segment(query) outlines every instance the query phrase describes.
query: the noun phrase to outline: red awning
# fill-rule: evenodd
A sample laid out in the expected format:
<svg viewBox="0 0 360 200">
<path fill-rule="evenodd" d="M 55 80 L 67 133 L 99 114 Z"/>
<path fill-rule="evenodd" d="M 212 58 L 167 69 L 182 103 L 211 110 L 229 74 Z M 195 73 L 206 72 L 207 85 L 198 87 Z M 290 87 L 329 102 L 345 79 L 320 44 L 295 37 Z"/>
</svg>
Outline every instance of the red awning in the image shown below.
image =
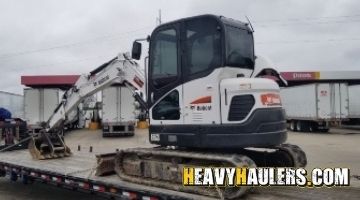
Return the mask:
<svg viewBox="0 0 360 200">
<path fill-rule="evenodd" d="M 78 75 L 37 75 L 35 76 L 21 76 L 21 84 L 30 87 L 40 87 L 44 86 L 45 87 L 49 86 L 56 87 L 56 86 L 63 87 L 68 87 L 74 85 L 80 76 Z"/>
</svg>

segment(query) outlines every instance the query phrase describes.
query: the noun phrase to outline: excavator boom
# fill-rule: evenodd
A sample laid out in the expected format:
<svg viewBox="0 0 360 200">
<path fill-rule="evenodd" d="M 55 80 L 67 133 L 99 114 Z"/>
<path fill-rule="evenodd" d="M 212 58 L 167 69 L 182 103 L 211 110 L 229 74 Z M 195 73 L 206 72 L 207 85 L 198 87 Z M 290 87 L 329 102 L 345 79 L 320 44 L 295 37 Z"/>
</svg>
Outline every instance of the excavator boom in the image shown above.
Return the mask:
<svg viewBox="0 0 360 200">
<path fill-rule="evenodd" d="M 136 62 L 130 59 L 129 55 L 124 53 L 95 69 L 88 75 L 81 75 L 75 85 L 64 94 L 62 101 L 57 107 L 54 112 L 44 126 L 44 130 L 32 136 L 29 146 L 29 151 L 34 159 L 45 159 L 65 157 L 71 155 L 71 150 L 67 147 L 63 138 L 63 125 L 66 121 L 68 116 L 78 105 L 85 98 L 109 86 L 114 83 L 119 83 L 124 84 L 132 91 L 137 90 L 144 93 L 144 74 Z M 141 97 L 135 97 L 139 101 L 143 101 Z M 134 96 L 139 94 L 134 92 Z"/>
</svg>

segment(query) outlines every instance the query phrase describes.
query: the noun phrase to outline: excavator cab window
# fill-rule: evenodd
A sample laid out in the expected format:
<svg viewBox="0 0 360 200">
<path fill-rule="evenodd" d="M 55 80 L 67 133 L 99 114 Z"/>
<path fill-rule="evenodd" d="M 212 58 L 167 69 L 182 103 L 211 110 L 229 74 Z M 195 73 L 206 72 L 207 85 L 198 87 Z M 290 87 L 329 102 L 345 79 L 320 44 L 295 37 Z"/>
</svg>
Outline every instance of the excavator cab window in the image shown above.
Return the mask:
<svg viewBox="0 0 360 200">
<path fill-rule="evenodd" d="M 221 29 L 219 24 L 216 20 L 208 19 L 198 19 L 194 20 L 186 21 L 186 36 L 185 43 L 186 61 L 183 65 L 184 72 L 185 70 L 188 75 L 184 77 L 191 80 L 196 78 L 205 76 L 210 73 L 216 68 L 221 66 L 221 54 L 222 50 L 221 43 Z"/>
<path fill-rule="evenodd" d="M 152 64 L 152 72 L 153 84 L 156 88 L 160 88 L 176 80 L 177 78 L 178 65 L 177 58 L 177 38 L 175 29 L 169 29 L 158 32 L 154 40 L 154 46 Z"/>
<path fill-rule="evenodd" d="M 228 66 L 246 68 L 253 69 L 254 67 L 254 59 L 255 61 L 254 51 L 253 36 L 251 31 L 243 29 L 239 27 L 229 26 L 231 25 L 226 25 L 226 53 L 227 51 L 226 60 L 226 65 Z"/>
<path fill-rule="evenodd" d="M 161 100 L 160 101 L 153 109 L 152 112 L 153 119 L 158 120 L 176 120 L 180 119 L 180 115 L 179 98 L 179 92 L 176 90 L 175 90 L 171 92 Z"/>
</svg>

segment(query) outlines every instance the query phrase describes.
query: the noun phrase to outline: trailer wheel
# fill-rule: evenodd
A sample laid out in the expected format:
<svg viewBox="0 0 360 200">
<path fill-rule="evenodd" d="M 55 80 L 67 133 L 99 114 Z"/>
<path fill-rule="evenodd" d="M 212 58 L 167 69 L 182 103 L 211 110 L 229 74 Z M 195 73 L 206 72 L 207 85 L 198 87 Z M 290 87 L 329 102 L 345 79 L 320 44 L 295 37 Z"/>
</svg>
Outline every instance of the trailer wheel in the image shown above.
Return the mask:
<svg viewBox="0 0 360 200">
<path fill-rule="evenodd" d="M 310 122 L 309 125 L 309 132 L 313 132 L 317 131 L 317 124 L 313 123 L 315 122 Z"/>
<path fill-rule="evenodd" d="M 301 126 L 303 132 L 312 132 L 310 131 L 311 123 L 310 121 L 302 121 Z"/>
<path fill-rule="evenodd" d="M 297 131 L 301 132 L 305 131 L 303 130 L 304 126 L 303 128 L 303 122 L 301 121 L 297 121 L 296 126 Z"/>
<path fill-rule="evenodd" d="M 6 171 L 2 169 L 0 169 L 0 177 L 5 177 L 6 175 Z"/>
<path fill-rule="evenodd" d="M 326 129 L 321 129 L 319 130 L 320 132 L 325 133 L 329 132 L 329 128 L 324 128 Z"/>
<path fill-rule="evenodd" d="M 296 126 L 296 121 L 295 120 L 291 120 L 290 123 L 290 130 L 296 132 L 297 131 Z"/>
<path fill-rule="evenodd" d="M 23 184 L 26 185 L 29 183 L 29 179 L 28 175 L 24 174 L 22 175 L 22 179 L 21 179 Z"/>
<path fill-rule="evenodd" d="M 14 182 L 16 182 L 18 179 L 18 174 L 17 173 L 12 171 L 10 174 L 10 180 Z"/>
</svg>

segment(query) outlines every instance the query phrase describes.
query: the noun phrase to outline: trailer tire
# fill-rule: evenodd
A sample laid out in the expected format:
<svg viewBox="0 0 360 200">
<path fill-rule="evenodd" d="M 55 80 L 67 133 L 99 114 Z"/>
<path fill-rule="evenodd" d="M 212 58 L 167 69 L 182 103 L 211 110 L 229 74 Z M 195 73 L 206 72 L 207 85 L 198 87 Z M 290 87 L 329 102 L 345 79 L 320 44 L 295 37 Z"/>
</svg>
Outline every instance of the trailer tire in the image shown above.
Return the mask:
<svg viewBox="0 0 360 200">
<path fill-rule="evenodd" d="M 26 185 L 29 183 L 29 176 L 25 174 L 22 175 L 22 179 L 21 179 L 23 184 Z"/>
<path fill-rule="evenodd" d="M 311 122 L 309 121 L 302 121 L 302 131 L 305 132 L 310 132 Z"/>
<path fill-rule="evenodd" d="M 297 131 L 296 127 L 296 123 L 297 124 L 295 120 L 291 120 L 290 123 L 290 130 L 296 132 Z"/>
<path fill-rule="evenodd" d="M 12 171 L 10 174 L 10 180 L 14 182 L 16 182 L 18 179 L 18 174 L 17 173 Z"/>
<path fill-rule="evenodd" d="M 309 125 L 309 132 L 315 132 L 319 129 L 317 129 L 317 124 L 313 122 L 310 122 Z"/>
<path fill-rule="evenodd" d="M 325 128 L 327 129 L 320 129 L 319 131 L 322 133 L 328 133 L 329 132 L 329 128 Z"/>
<path fill-rule="evenodd" d="M 1 169 L 0 170 L 0 177 L 5 177 L 6 175 L 6 171 Z"/>
<path fill-rule="evenodd" d="M 296 122 L 296 127 L 297 131 L 301 132 L 305 131 L 302 129 L 304 129 L 304 125 L 302 124 L 304 124 L 302 120 L 301 122 L 300 120 Z"/>
<path fill-rule="evenodd" d="M 310 132 L 310 130 L 311 122 L 307 121 L 299 120 L 298 122 L 297 120 L 296 127 L 297 131 L 302 132 Z"/>
</svg>

